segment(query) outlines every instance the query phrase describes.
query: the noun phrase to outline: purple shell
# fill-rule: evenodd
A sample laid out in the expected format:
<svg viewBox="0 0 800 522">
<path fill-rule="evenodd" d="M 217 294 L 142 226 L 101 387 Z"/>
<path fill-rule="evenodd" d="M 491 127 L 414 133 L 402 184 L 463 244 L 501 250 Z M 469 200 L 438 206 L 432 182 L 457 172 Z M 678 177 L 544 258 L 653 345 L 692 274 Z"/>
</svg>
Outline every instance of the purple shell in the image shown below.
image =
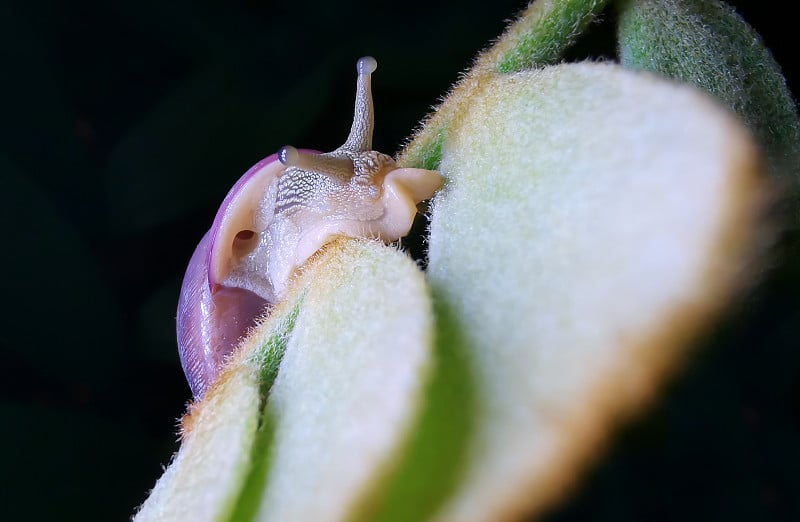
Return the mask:
<svg viewBox="0 0 800 522">
<path fill-rule="evenodd" d="M 269 185 L 283 170 L 276 153 L 263 159 L 253 166 L 235 183 L 222 202 L 211 228 L 201 240 L 193 254 L 184 277 L 177 310 L 177 336 L 180 358 L 185 374 L 195 398 L 200 398 L 216 379 L 222 367 L 245 333 L 272 304 L 262 297 L 248 290 L 223 286 L 224 268 L 218 260 L 224 257 L 231 244 L 224 244 L 239 231 L 235 229 L 237 218 L 252 215 L 252 203 L 262 197 Z"/>
<path fill-rule="evenodd" d="M 181 363 L 193 394 L 199 399 L 216 379 L 222 366 L 248 328 L 254 325 L 256 317 L 263 312 L 268 303 L 254 293 L 242 289 L 221 287 L 212 294 L 208 278 L 208 259 L 210 251 L 210 231 L 201 240 L 190 261 L 184 279 L 179 299 L 177 315 L 177 334 Z"/>
<path fill-rule="evenodd" d="M 227 194 L 219 208 L 209 232 L 211 246 L 209 250 L 209 259 L 208 266 L 212 268 L 211 255 L 228 245 L 220 245 L 220 237 L 225 227 L 225 222 L 233 214 L 239 211 L 240 199 L 243 193 L 252 192 L 264 173 L 268 173 L 273 168 L 273 164 L 279 164 L 278 154 L 273 154 L 257 162 L 243 175 L 237 181 Z M 209 272 L 209 284 L 215 286 L 221 283 L 218 276 L 213 269 Z M 268 184 L 271 180 L 265 178 L 264 182 Z M 262 194 L 252 194 L 257 197 Z"/>
</svg>

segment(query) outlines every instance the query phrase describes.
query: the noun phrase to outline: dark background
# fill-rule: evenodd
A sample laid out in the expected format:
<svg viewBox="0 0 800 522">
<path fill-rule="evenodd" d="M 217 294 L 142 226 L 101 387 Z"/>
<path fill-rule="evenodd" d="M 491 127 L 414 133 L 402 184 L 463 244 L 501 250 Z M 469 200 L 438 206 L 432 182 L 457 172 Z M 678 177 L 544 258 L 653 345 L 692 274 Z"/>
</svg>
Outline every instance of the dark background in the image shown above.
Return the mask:
<svg viewBox="0 0 800 522">
<path fill-rule="evenodd" d="M 384 6 L 354 1 L 322 3 L 238 1 L 44 1 L 0 3 L 0 167 L 2 174 L 3 304 L 0 329 L 0 520 L 125 520 L 143 500 L 177 446 L 175 423 L 190 397 L 176 354 L 173 319 L 183 269 L 229 187 L 249 166 L 286 143 L 329 151 L 345 140 L 352 116 L 356 58 L 371 53 L 380 63 L 373 82 L 377 113 L 376 149 L 392 153 L 471 60 L 526 2 L 506 0 L 439 5 L 416 0 Z M 620 436 L 608 459 L 596 467 L 572 502 L 550 514 L 553 520 L 786 520 L 800 516 L 800 342 L 800 263 L 780 265 L 782 254 L 797 245 L 797 234 L 789 229 L 776 247 L 776 266 L 767 272 L 766 283 L 751 297 L 669 391 L 663 404 Z M 773 51 L 795 93 L 799 87 L 794 20 L 770 6 L 733 2 Z M 571 52 L 570 59 L 613 55 L 613 12 Z"/>
</svg>

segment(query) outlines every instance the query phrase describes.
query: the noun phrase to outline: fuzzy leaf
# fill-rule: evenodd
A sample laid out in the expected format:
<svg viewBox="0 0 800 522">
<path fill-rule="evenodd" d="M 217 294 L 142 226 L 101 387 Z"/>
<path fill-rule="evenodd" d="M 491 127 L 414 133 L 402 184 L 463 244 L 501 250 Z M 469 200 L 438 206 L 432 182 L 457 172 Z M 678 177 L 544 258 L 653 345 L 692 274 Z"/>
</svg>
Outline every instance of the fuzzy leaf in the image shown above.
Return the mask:
<svg viewBox="0 0 800 522">
<path fill-rule="evenodd" d="M 738 281 L 749 252 L 758 191 L 758 155 L 745 130 L 728 113 L 694 90 L 610 65 L 576 63 L 499 77 L 477 92 L 468 109 L 455 117 L 444 149 L 442 172 L 450 181 L 435 201 L 431 226 L 429 277 L 436 298 L 454 311 L 477 372 L 477 432 L 469 448 L 465 481 L 440 515 L 442 520 L 503 520 L 542 510 L 561 498 L 602 446 L 617 422 L 635 412 L 651 399 L 668 373 L 684 357 L 687 346 L 721 310 Z"/>
<path fill-rule="evenodd" d="M 797 111 L 779 67 L 757 33 L 730 7 L 716 0 L 625 0 L 620 3 L 620 17 L 618 29 L 620 59 L 625 67 L 652 71 L 691 84 L 712 94 L 740 116 L 766 150 L 772 173 L 793 175 L 800 181 L 800 127 Z"/>
<path fill-rule="evenodd" d="M 434 313 L 437 333 L 434 347 L 435 369 L 424 392 L 421 414 L 411 436 L 399 454 L 399 468 L 394 471 L 387 483 L 381 483 L 359 508 L 353 520 L 376 522 L 401 522 L 431 519 L 456 489 L 463 475 L 468 442 L 475 428 L 476 415 L 474 372 L 470 354 L 466 351 L 460 324 L 443 302 L 434 302 Z"/>
<path fill-rule="evenodd" d="M 517 24 L 512 27 L 513 33 L 508 34 L 498 43 L 497 56 L 497 71 L 504 73 L 516 72 L 556 63 L 562 56 L 607 4 L 607 0 L 540 0 L 533 3 Z"/>
<path fill-rule="evenodd" d="M 270 395 L 265 414 L 275 422 L 269 471 L 255 520 L 344 520 L 399 464 L 398 454 L 418 418 L 424 387 L 432 368 L 433 323 L 431 305 L 422 273 L 410 259 L 393 249 L 370 241 L 337 244 L 322 256 L 306 276 L 305 298 Z"/>
<path fill-rule="evenodd" d="M 197 522 L 228 520 L 238 500 L 238 493 L 244 482 L 250 467 L 250 457 L 259 421 L 260 406 L 258 372 L 252 365 L 238 365 L 239 371 L 227 373 L 184 420 L 184 435 L 180 449 L 135 517 L 134 522 L 192 520 Z M 278 322 L 278 330 L 291 327 L 287 323 Z M 280 339 L 280 331 L 272 336 Z"/>
<path fill-rule="evenodd" d="M 373 241 L 342 242 L 331 245 L 305 268 L 290 294 L 246 340 L 225 373 L 184 421 L 186 433 L 180 450 L 135 520 L 251 521 L 256 520 L 339 520 L 356 511 L 364 512 L 371 504 L 370 498 L 400 464 L 399 457 L 425 403 L 423 393 L 432 370 L 433 323 L 431 305 L 422 273 L 407 256 Z"/>
<path fill-rule="evenodd" d="M 483 88 L 498 72 L 507 73 L 557 63 L 567 49 L 602 10 L 608 0 L 539 0 L 531 3 L 527 8 L 496 43 L 478 58 L 472 68 L 457 84 L 404 149 L 399 159 L 403 166 L 437 169 L 442 158 L 442 148 L 452 117 L 467 103 L 471 103 L 474 90 Z"/>
</svg>

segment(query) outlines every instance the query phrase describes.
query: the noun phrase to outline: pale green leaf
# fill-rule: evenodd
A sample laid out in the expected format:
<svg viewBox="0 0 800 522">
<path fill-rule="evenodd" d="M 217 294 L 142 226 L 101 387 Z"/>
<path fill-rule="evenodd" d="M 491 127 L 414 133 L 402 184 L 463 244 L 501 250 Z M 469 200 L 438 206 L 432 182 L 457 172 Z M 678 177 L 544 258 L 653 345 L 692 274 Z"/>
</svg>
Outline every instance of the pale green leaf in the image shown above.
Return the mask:
<svg viewBox="0 0 800 522">
<path fill-rule="evenodd" d="M 425 385 L 432 369 L 433 322 L 431 304 L 422 274 L 410 258 L 395 250 L 372 241 L 345 243 L 340 251 L 326 252 L 308 275 L 304 301 L 270 395 L 265 415 L 274 420 L 270 465 L 256 520 L 342 520 L 367 501 L 366 497 L 399 465 L 400 452 L 419 416 Z"/>
<path fill-rule="evenodd" d="M 450 182 L 435 200 L 431 228 L 429 277 L 435 296 L 454 311 L 477 372 L 477 434 L 470 443 L 465 481 L 440 515 L 442 520 L 503 520 L 547 508 L 570 488 L 612 432 L 617 421 L 640 409 L 652 397 L 692 340 L 722 310 L 741 274 L 749 249 L 758 190 L 758 157 L 746 131 L 727 112 L 696 90 L 610 65 L 574 64 L 498 77 L 476 93 L 469 108 L 454 119 L 440 169 Z"/>
<path fill-rule="evenodd" d="M 243 485 L 250 466 L 250 456 L 259 422 L 261 402 L 259 392 L 258 372 L 250 365 L 240 365 L 237 371 L 228 374 L 218 383 L 183 421 L 185 432 L 180 449 L 134 518 L 134 522 L 163 521 L 227 521 L 237 502 L 240 489 Z"/>
<path fill-rule="evenodd" d="M 185 435 L 180 449 L 135 520 L 249 521 L 254 520 L 334 520 L 372 509 L 372 497 L 401 466 L 400 457 L 422 415 L 433 367 L 433 310 L 423 275 L 414 262 L 403 253 L 374 241 L 341 242 L 330 246 L 305 268 L 289 295 L 247 339 L 219 380 L 184 420 Z"/>
</svg>

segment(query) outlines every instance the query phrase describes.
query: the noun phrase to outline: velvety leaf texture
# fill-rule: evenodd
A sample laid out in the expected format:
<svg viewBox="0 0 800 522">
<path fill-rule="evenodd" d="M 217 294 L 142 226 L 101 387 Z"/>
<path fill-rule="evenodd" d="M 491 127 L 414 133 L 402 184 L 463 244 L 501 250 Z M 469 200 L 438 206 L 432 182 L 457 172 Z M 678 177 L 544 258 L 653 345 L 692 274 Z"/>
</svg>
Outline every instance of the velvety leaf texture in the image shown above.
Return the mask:
<svg viewBox="0 0 800 522">
<path fill-rule="evenodd" d="M 533 6 L 542 15 L 529 17 L 531 22 L 519 36 L 514 48 L 502 55 L 497 66 L 498 70 L 505 73 L 524 70 L 534 67 L 555 63 L 607 4 L 607 0 L 569 0 L 563 1 L 550 0 L 537 2 Z"/>
<path fill-rule="evenodd" d="M 463 348 L 474 361 L 478 410 L 475 434 L 470 438 L 465 478 L 436 519 L 465 521 L 510 520 L 546 509 L 567 492 L 623 418 L 648 404 L 689 350 L 695 337 L 718 317 L 749 259 L 760 176 L 757 150 L 738 120 L 696 89 L 613 65 L 583 63 L 562 65 L 500 76 L 475 93 L 472 106 L 455 117 L 443 152 L 442 173 L 451 181 L 433 202 L 428 275 L 436 297 L 451 307 L 459 322 Z"/>
<path fill-rule="evenodd" d="M 779 67 L 757 33 L 729 6 L 716 0 L 626 0 L 619 3 L 620 17 L 618 28 L 620 59 L 625 67 L 652 71 L 694 85 L 712 94 L 737 113 L 766 149 L 772 173 L 800 177 L 800 130 L 796 108 Z"/>
</svg>

